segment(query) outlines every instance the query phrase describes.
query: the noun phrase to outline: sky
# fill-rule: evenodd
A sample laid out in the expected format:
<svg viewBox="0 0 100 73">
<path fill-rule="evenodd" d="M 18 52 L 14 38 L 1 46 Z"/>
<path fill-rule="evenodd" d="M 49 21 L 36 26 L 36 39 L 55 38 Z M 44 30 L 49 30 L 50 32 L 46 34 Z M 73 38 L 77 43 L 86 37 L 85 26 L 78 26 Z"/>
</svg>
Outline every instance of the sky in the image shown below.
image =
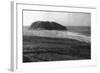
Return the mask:
<svg viewBox="0 0 100 73">
<path fill-rule="evenodd" d="M 91 22 L 91 14 L 89 13 L 76 13 L 72 12 L 74 13 L 70 12 L 56 12 L 42 11 L 23 11 L 23 25 L 26 26 L 30 26 L 33 22 L 38 21 L 54 21 L 60 23 L 61 25 L 68 26 L 90 26 Z"/>
</svg>

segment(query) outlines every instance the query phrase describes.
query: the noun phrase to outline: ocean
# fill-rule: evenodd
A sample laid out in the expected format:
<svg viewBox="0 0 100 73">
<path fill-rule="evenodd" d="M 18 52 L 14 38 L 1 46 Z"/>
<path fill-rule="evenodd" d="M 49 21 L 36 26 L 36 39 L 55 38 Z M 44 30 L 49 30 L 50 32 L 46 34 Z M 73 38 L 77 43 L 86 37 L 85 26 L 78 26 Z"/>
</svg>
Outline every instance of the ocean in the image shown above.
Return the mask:
<svg viewBox="0 0 100 73">
<path fill-rule="evenodd" d="M 77 33 L 82 34 L 87 36 L 91 36 L 91 27 L 89 26 L 67 26 L 68 31 Z M 23 26 L 23 31 L 29 28 L 29 26 Z"/>
<path fill-rule="evenodd" d="M 87 26 L 67 26 L 68 30 L 68 31 L 78 33 L 80 33 L 87 36 L 91 36 L 91 27 Z"/>
</svg>

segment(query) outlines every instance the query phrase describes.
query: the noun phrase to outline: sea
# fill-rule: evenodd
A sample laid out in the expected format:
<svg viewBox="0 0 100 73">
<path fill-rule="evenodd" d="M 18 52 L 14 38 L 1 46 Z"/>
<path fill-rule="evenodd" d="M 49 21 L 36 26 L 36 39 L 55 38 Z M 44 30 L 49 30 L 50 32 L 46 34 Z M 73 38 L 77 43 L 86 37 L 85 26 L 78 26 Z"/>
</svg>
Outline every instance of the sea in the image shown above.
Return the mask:
<svg viewBox="0 0 100 73">
<path fill-rule="evenodd" d="M 91 36 L 91 27 L 89 26 L 68 26 L 66 27 L 70 33 L 71 32 L 72 32 L 81 34 L 87 36 Z M 24 30 L 29 28 L 29 26 L 23 26 L 23 32 Z"/>
<path fill-rule="evenodd" d="M 68 31 L 78 33 L 88 36 L 91 36 L 91 27 L 89 26 L 67 26 Z"/>
</svg>

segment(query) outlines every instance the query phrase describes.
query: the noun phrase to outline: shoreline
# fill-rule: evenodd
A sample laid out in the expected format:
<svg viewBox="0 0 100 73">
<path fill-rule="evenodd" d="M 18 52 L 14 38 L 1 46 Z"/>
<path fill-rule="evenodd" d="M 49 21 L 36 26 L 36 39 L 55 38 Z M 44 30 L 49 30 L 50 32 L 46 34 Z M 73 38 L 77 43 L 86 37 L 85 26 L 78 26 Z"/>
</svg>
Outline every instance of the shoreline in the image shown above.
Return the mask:
<svg viewBox="0 0 100 73">
<path fill-rule="evenodd" d="M 62 31 L 50 30 L 51 31 L 47 30 L 24 30 L 23 32 L 23 36 L 37 36 L 44 37 L 57 38 L 65 38 L 74 39 L 80 41 L 87 42 L 85 43 L 90 43 L 91 41 L 91 40 L 90 36 L 88 36 L 78 33 L 67 31 Z"/>
</svg>

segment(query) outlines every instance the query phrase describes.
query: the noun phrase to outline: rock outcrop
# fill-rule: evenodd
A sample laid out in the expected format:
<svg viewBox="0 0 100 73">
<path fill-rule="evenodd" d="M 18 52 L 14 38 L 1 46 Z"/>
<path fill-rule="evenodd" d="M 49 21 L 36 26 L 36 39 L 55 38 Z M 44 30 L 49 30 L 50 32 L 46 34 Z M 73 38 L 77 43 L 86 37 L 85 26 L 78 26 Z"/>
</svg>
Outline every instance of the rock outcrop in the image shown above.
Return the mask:
<svg viewBox="0 0 100 73">
<path fill-rule="evenodd" d="M 64 26 L 56 22 L 43 21 L 37 21 L 33 23 L 32 23 L 29 29 L 34 29 L 32 30 L 36 29 L 35 30 L 37 29 L 46 30 L 66 30 L 68 29 Z"/>
</svg>

